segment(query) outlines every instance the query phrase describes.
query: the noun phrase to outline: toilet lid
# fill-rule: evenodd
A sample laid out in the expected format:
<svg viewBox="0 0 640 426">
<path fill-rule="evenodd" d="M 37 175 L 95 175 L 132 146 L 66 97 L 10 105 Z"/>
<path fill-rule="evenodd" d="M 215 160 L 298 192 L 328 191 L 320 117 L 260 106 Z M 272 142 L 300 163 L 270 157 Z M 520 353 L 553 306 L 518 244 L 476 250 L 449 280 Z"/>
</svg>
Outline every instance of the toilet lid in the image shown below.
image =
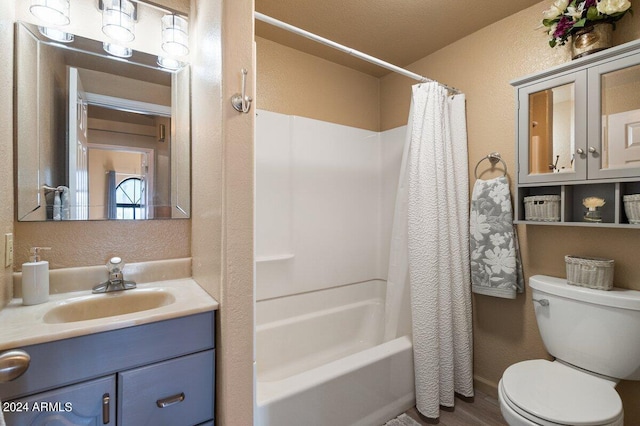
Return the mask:
<svg viewBox="0 0 640 426">
<path fill-rule="evenodd" d="M 604 380 L 574 369 L 557 362 L 552 362 L 545 360 L 531 360 L 518 363 L 511 366 L 504 372 L 502 380 L 505 395 L 513 404 L 536 417 L 551 422 L 568 425 L 600 425 L 614 422 L 622 413 L 622 401 L 610 382 Z"/>
</svg>

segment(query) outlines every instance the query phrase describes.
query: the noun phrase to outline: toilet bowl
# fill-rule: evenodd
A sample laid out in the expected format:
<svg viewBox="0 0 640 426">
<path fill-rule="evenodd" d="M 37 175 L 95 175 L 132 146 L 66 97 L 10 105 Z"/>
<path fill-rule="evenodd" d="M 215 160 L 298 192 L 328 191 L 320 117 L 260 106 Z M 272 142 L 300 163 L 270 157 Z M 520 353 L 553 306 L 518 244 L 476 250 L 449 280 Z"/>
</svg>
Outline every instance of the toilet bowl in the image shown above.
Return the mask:
<svg viewBox="0 0 640 426">
<path fill-rule="evenodd" d="M 615 382 L 596 377 L 556 361 L 552 362 L 540 359 L 526 361 L 510 366 L 505 372 L 499 384 L 499 398 L 502 414 L 511 426 L 522 425 L 603 425 L 611 426 L 623 424 L 623 412 L 621 399 L 614 388 Z"/>
<path fill-rule="evenodd" d="M 640 291 L 617 289 L 610 291 L 595 290 L 568 285 L 565 280 L 543 276 L 533 276 L 529 282 L 535 307 L 536 318 L 542 339 L 548 352 L 555 357 L 555 361 L 540 359 L 520 362 L 507 368 L 499 382 L 498 393 L 502 415 L 510 426 L 542 426 L 576 425 L 622 426 L 624 417 L 621 399 L 614 388 L 620 379 L 640 380 Z"/>
</svg>

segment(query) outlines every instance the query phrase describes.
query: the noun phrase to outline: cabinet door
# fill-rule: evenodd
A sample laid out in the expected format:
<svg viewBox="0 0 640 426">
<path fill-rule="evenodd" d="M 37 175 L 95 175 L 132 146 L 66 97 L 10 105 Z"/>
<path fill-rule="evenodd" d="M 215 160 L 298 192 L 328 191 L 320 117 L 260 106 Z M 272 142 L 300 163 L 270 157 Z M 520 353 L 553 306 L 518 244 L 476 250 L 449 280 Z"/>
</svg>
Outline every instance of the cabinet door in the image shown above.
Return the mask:
<svg viewBox="0 0 640 426">
<path fill-rule="evenodd" d="M 583 150 L 586 145 L 586 117 L 587 113 L 586 98 L 587 79 L 586 71 L 579 71 L 518 88 L 518 183 L 556 182 L 586 179 L 586 157 Z"/>
<path fill-rule="evenodd" d="M 589 94 L 588 161 L 588 175 L 589 179 L 600 178 L 619 178 L 640 176 L 640 54 L 633 54 L 589 69 L 588 74 Z"/>
<path fill-rule="evenodd" d="M 191 426 L 212 420 L 214 411 L 214 350 L 206 351 L 143 367 L 118 374 L 118 426 L 139 426 L 143 425 L 164 426 Z"/>
<path fill-rule="evenodd" d="M 116 388 L 115 375 L 63 388 L 1 403 L 7 426 L 65 426 L 69 425 L 82 426 L 115 425 L 115 392 Z"/>
</svg>

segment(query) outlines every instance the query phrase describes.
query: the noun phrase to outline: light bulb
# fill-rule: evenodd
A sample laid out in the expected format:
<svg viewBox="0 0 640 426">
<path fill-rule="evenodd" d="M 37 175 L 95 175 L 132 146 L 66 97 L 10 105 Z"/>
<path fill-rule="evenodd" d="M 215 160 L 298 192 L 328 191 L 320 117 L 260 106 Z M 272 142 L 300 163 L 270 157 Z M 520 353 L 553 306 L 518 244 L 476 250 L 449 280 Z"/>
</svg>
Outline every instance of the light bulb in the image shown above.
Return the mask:
<svg viewBox="0 0 640 426">
<path fill-rule="evenodd" d="M 162 49 L 170 56 L 184 56 L 189 53 L 188 42 L 188 21 L 181 17 L 173 14 L 163 16 L 162 21 Z"/>
<path fill-rule="evenodd" d="M 157 62 L 160 67 L 171 70 L 178 70 L 185 66 L 185 63 L 173 58 L 169 58 L 161 56 L 158 56 Z"/>
<path fill-rule="evenodd" d="M 104 34 L 116 41 L 125 43 L 133 41 L 135 37 L 135 7 L 132 2 L 125 0 L 103 0 L 102 23 L 102 29 Z"/>
<path fill-rule="evenodd" d="M 70 23 L 69 12 L 70 9 L 69 0 L 31 0 L 30 12 L 39 19 L 48 25 L 61 26 L 67 25 Z"/>
<path fill-rule="evenodd" d="M 128 47 L 115 44 L 111 43 L 103 42 L 103 49 L 108 53 L 114 56 L 122 58 L 128 58 L 132 56 L 132 49 Z"/>
<path fill-rule="evenodd" d="M 40 33 L 45 36 L 51 39 L 59 42 L 68 43 L 73 42 L 74 38 L 74 35 L 60 30 L 55 28 L 38 26 L 38 28 Z"/>
</svg>

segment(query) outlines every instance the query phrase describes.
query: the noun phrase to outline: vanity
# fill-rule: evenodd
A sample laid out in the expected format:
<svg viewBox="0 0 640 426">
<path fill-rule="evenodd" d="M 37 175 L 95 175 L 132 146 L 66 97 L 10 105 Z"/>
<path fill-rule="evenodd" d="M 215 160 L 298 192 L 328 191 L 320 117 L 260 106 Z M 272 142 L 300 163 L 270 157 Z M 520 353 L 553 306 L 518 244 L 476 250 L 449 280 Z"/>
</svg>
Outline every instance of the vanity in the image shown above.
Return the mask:
<svg viewBox="0 0 640 426">
<path fill-rule="evenodd" d="M 625 197 L 640 193 L 640 40 L 628 43 L 565 63 L 539 73 L 511 81 L 516 93 L 517 191 L 515 206 L 515 223 L 602 227 L 639 228 L 636 221 L 628 217 L 624 203 Z M 544 203 L 551 198 L 559 205 L 559 211 L 550 218 L 533 218 L 526 213 L 525 203 Z M 605 201 L 598 209 L 599 220 L 589 221 L 583 201 L 591 197 Z"/>
<path fill-rule="evenodd" d="M 46 424 L 54 420 L 78 424 L 121 425 L 213 425 L 215 376 L 215 312 L 218 304 L 190 278 L 140 284 L 137 289 L 94 295 L 88 290 L 52 295 L 49 302 L 33 306 L 21 306 L 21 299 L 16 299 L 0 313 L 0 321 L 3 325 L 0 335 L 0 354 L 13 350 L 22 350 L 30 356 L 30 364 L 22 376 L 0 386 L 0 398 L 5 419 L 8 425 Z M 120 311 L 112 309 L 121 305 Z"/>
<path fill-rule="evenodd" d="M 81 233 L 106 227 L 88 227 L 80 221 L 119 221 L 120 240 L 136 250 L 150 250 L 143 241 L 130 241 L 126 233 L 135 220 L 182 220 L 191 217 L 190 65 L 183 63 L 168 68 L 155 51 L 160 39 L 160 19 L 170 11 L 143 2 L 135 4 L 139 14 L 137 48 L 125 60 L 111 52 L 100 30 L 94 35 L 92 29 L 101 27 L 102 16 L 96 2 L 75 2 L 74 7 L 86 7 L 73 24 L 65 28 L 65 40 L 57 40 L 29 14 L 28 2 L 16 2 L 17 16 L 23 19 L 15 24 L 15 209 L 18 222 L 52 222 L 47 232 L 75 232 L 68 238 L 70 247 Z M 219 305 L 190 277 L 190 258 L 178 263 L 173 259 L 157 261 L 165 266 L 163 272 L 150 274 L 130 264 L 125 273 L 140 284 L 134 289 L 92 295 L 91 287 L 104 281 L 104 267 L 87 267 L 76 273 L 80 286 L 58 276 L 61 270 L 50 270 L 51 290 L 49 302 L 23 307 L 19 283 L 14 286 L 15 299 L 0 311 L 0 355 L 14 352 L 30 360 L 19 377 L 5 382 L 6 365 L 0 365 L 0 407 L 9 426 L 50 424 L 137 425 L 213 425 L 215 406 L 215 312 Z M 77 227 L 55 227 L 54 221 L 78 221 Z M 54 249 L 72 252 L 66 245 Z"/>
</svg>

